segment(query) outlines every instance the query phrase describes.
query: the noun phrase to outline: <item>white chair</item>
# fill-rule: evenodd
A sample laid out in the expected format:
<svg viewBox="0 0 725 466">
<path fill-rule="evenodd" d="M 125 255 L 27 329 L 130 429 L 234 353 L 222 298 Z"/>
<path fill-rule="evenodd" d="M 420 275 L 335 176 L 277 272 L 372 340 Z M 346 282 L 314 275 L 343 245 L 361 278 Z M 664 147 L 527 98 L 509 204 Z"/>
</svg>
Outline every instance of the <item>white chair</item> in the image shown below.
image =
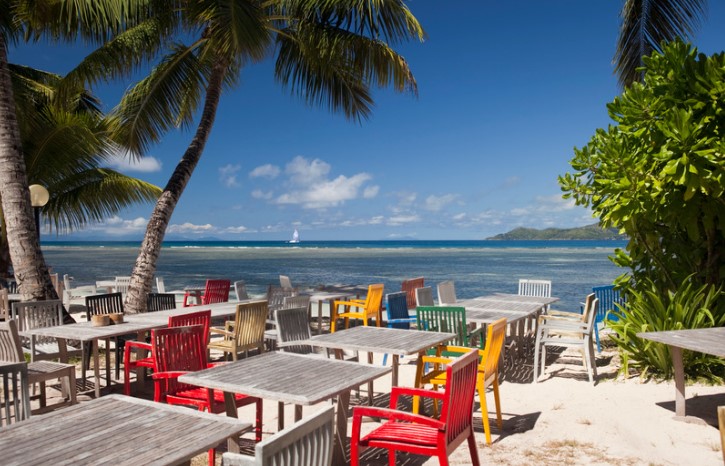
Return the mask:
<svg viewBox="0 0 725 466">
<path fill-rule="evenodd" d="M 284 275 L 279 275 L 280 285 L 283 288 L 293 288 L 289 277 Z"/>
<path fill-rule="evenodd" d="M 44 301 L 12 302 L 12 318 L 17 320 L 18 327 L 20 332 L 37 328 L 63 325 L 63 306 L 61 300 L 48 300 Z M 68 346 L 65 339 L 36 336 L 27 337 L 21 337 L 21 342 L 24 352 L 29 353 L 32 361 L 60 359 L 62 361 L 67 361 L 68 356 L 81 356 L 82 349 Z"/>
<path fill-rule="evenodd" d="M 115 292 L 121 292 L 125 299 L 126 294 L 130 286 L 131 282 L 131 276 L 115 276 Z"/>
<path fill-rule="evenodd" d="M 234 282 L 234 287 L 236 296 L 238 301 L 249 299 L 249 296 L 246 288 L 246 284 L 244 280 L 239 280 Z"/>
<path fill-rule="evenodd" d="M 156 283 L 157 293 L 166 293 L 164 281 L 163 277 L 159 276 L 158 275 L 155 279 Z"/>
<path fill-rule="evenodd" d="M 417 306 L 434 306 L 435 304 L 433 296 L 432 287 L 426 286 L 428 287 L 422 287 L 415 290 L 416 294 Z"/>
<path fill-rule="evenodd" d="M 594 342 L 593 338 L 594 322 L 597 313 L 599 301 L 593 292 L 586 297 L 584 311 L 578 318 L 564 317 L 556 315 L 541 315 L 538 319 L 538 327 L 535 344 L 534 367 L 534 382 L 537 382 L 540 375 L 539 370 L 539 353 L 541 353 L 541 374 L 545 370 L 547 346 L 577 348 L 582 352 L 583 364 L 590 382 L 594 382 L 597 376 L 594 352 Z"/>
<path fill-rule="evenodd" d="M 334 441 L 334 406 L 329 406 L 320 412 L 301 420 L 263 441 L 256 444 L 254 457 L 232 453 L 223 453 L 222 460 L 222 466 L 260 466 L 275 465 L 298 466 L 331 466 Z"/>
<path fill-rule="evenodd" d="M 441 282 L 437 285 L 438 299 L 438 304 L 441 305 L 455 304 L 457 302 L 455 288 L 453 281 L 445 281 Z"/>
<path fill-rule="evenodd" d="M 96 287 L 92 285 L 76 287 L 72 287 L 72 281 L 75 279 L 67 274 L 63 274 L 63 290 L 61 295 L 59 289 L 59 299 L 63 300 L 70 306 L 73 299 L 79 298 L 96 293 Z"/>
<path fill-rule="evenodd" d="M 518 288 L 518 294 L 523 296 L 544 297 L 551 297 L 552 284 L 551 280 L 525 279 L 519 279 Z"/>
</svg>

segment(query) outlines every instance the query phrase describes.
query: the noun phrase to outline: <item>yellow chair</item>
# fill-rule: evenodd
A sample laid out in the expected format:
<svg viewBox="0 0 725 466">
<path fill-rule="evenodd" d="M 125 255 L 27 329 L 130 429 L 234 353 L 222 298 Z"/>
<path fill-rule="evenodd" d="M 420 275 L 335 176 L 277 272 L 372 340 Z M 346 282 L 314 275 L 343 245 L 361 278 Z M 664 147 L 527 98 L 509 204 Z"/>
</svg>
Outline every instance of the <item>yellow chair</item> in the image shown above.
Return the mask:
<svg viewBox="0 0 725 466">
<path fill-rule="evenodd" d="M 502 421 L 499 392 L 498 371 L 498 366 L 505 339 L 507 320 L 503 318 L 488 325 L 486 343 L 484 350 L 479 350 L 479 359 L 477 379 L 477 389 L 479 396 L 484 430 L 487 444 L 491 444 L 491 436 L 486 397 L 486 390 L 489 386 L 493 387 L 498 428 L 502 430 Z M 427 384 L 432 384 L 435 391 L 438 386 L 443 386 L 447 383 L 445 366 L 454 359 L 447 355 L 453 353 L 462 355 L 472 350 L 468 347 L 440 345 L 437 349 L 437 356 L 424 356 L 419 358 L 416 376 L 416 387 L 422 388 Z M 415 397 L 413 409 L 417 414 L 419 399 Z M 432 370 L 424 374 L 424 367 L 432 367 Z M 434 404 L 437 412 L 437 403 Z"/>
<path fill-rule="evenodd" d="M 368 318 L 374 317 L 378 327 L 381 327 L 382 309 L 382 301 L 384 288 L 384 284 L 371 284 L 368 288 L 368 292 L 365 300 L 357 299 L 346 301 L 334 301 L 331 316 L 331 333 L 335 333 L 336 324 L 336 320 L 340 318 L 344 318 L 345 328 L 349 328 L 349 319 L 352 318 L 362 319 L 364 327 L 368 325 Z M 344 312 L 338 312 L 338 306 L 344 306 Z M 359 311 L 351 311 L 352 308 L 359 309 Z"/>
</svg>

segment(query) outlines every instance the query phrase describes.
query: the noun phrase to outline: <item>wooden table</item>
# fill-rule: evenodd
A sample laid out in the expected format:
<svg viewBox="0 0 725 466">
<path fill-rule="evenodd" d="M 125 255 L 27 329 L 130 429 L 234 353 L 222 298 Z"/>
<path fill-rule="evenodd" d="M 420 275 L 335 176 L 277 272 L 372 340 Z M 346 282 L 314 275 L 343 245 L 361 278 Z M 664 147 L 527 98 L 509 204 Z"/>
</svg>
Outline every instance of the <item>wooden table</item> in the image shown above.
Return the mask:
<svg viewBox="0 0 725 466">
<path fill-rule="evenodd" d="M 217 445 L 226 439 L 251 429 L 251 424 L 226 417 L 120 395 L 109 395 L 24 421 L 3 429 L 0 438 L 1 461 L 3 465 L 49 464 L 56 465 L 70 464 L 75 465 L 106 464 L 135 466 L 140 465 L 163 465 L 188 463 L 191 458 Z"/>
<path fill-rule="evenodd" d="M 638 337 L 670 346 L 672 357 L 676 390 L 675 411 L 675 419 L 688 421 L 693 419 L 686 416 L 685 377 L 682 356 L 682 349 L 685 349 L 721 357 L 725 357 L 725 327 L 710 328 L 637 333 Z"/>
<path fill-rule="evenodd" d="M 289 345 L 307 344 L 328 349 L 388 353 L 392 355 L 392 386 L 398 386 L 399 360 L 399 355 L 421 355 L 428 349 L 437 345 L 455 338 L 455 334 L 370 326 L 358 326 L 349 329 L 339 330 L 334 333 L 313 336 L 308 340 L 288 342 Z M 282 342 L 279 346 L 285 346 Z"/>
<path fill-rule="evenodd" d="M 271 352 L 180 376 L 178 381 L 204 387 L 224 391 L 228 417 L 237 417 L 237 411 L 233 400 L 234 392 L 276 401 L 296 404 L 295 419 L 301 419 L 301 405 L 312 405 L 337 396 L 337 417 L 335 459 L 335 464 L 345 464 L 345 456 L 344 448 L 347 435 L 347 413 L 351 389 L 388 373 L 391 369 L 313 356 L 279 352 Z"/>
</svg>

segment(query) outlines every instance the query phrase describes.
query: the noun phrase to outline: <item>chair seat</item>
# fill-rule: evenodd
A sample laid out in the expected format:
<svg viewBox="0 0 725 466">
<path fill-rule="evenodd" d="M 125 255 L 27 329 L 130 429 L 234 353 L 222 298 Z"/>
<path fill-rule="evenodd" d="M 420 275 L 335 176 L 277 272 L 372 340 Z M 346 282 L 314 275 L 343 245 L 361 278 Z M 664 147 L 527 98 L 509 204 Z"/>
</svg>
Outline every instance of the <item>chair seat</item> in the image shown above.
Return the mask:
<svg viewBox="0 0 725 466">
<path fill-rule="evenodd" d="M 437 444 L 438 429 L 428 426 L 404 422 L 386 422 L 378 428 L 366 435 L 361 439 L 361 443 L 373 447 L 383 447 L 388 444 L 393 443 L 399 445 L 403 444 L 427 447 L 435 447 Z M 406 440 L 403 442 L 399 441 L 402 437 Z"/>
<path fill-rule="evenodd" d="M 38 361 L 34 362 L 28 363 L 28 380 L 31 384 L 41 380 L 46 380 L 50 377 L 56 376 L 61 377 L 65 376 L 71 369 L 75 374 L 75 366 L 70 364 L 60 363 L 48 361 Z"/>
</svg>

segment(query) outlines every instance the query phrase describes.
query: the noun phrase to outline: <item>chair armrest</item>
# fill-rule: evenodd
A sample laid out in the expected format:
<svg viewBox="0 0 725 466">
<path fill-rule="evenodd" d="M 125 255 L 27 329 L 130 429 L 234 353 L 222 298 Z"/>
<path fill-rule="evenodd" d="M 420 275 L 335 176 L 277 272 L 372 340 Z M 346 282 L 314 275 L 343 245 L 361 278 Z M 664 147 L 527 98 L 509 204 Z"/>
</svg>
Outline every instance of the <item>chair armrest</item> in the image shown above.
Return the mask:
<svg viewBox="0 0 725 466">
<path fill-rule="evenodd" d="M 357 406 L 353 408 L 353 424 L 360 422 L 362 417 L 374 417 L 383 418 L 395 421 L 400 421 L 409 422 L 426 425 L 441 430 L 445 430 L 446 424 L 440 420 L 418 414 L 411 413 L 388 408 L 383 408 L 364 406 Z"/>
<path fill-rule="evenodd" d="M 354 301 L 334 301 L 333 304 L 334 309 L 338 309 L 336 308 L 341 305 L 352 307 L 364 307 L 364 302 Z"/>
<path fill-rule="evenodd" d="M 234 333 L 229 331 L 213 327 L 209 328 L 210 334 L 218 334 L 230 337 L 234 337 Z"/>
<path fill-rule="evenodd" d="M 132 340 L 127 340 L 125 343 L 125 350 L 128 351 L 133 348 L 146 350 L 151 351 L 152 347 L 151 348 L 151 344 L 144 342 Z"/>
<path fill-rule="evenodd" d="M 538 322 L 540 325 L 549 322 L 559 322 L 563 324 L 574 324 L 581 323 L 581 316 L 577 314 L 577 315 L 571 317 L 556 315 L 543 314 L 538 316 Z"/>
<path fill-rule="evenodd" d="M 554 316 L 574 318 L 579 319 L 583 313 L 581 312 L 559 311 L 559 310 L 550 309 L 544 314 L 542 315 L 549 316 Z"/>
<path fill-rule="evenodd" d="M 391 397 L 390 406 L 393 407 L 397 406 L 397 400 L 400 395 L 417 396 L 438 399 L 444 399 L 444 393 L 436 391 L 419 388 L 409 387 L 393 387 L 391 391 Z"/>
<path fill-rule="evenodd" d="M 166 372 L 157 372 L 152 374 L 152 380 L 162 380 L 175 379 L 181 376 L 189 373 L 189 371 L 170 371 Z"/>
<path fill-rule="evenodd" d="M 230 466 L 254 466 L 258 465 L 257 458 L 252 456 L 249 456 L 236 453 L 226 452 L 222 454 L 222 464 Z"/>
</svg>

